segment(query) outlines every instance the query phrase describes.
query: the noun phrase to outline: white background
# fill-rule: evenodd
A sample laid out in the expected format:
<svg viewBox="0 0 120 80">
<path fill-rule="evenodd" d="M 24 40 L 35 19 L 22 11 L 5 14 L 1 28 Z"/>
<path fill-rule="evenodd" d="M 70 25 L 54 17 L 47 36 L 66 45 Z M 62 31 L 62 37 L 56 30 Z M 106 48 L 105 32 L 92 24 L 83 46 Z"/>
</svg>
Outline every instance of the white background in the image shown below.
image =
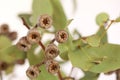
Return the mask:
<svg viewBox="0 0 120 80">
<path fill-rule="evenodd" d="M 82 35 L 82 36 L 86 36 L 94 34 L 98 29 L 99 28 L 96 24 L 95 22 L 95 18 L 96 14 L 100 13 L 101 12 L 106 12 L 110 15 L 110 19 L 114 19 L 119 16 L 120 16 L 120 0 L 77 0 L 77 8 L 76 12 L 73 12 L 73 6 L 71 2 L 73 0 L 61 0 L 62 3 L 64 7 L 64 9 L 68 18 L 69 19 L 73 18 L 74 19 L 70 26 L 69 26 L 71 31 L 75 28 L 77 28 Z M 0 0 L 0 24 L 4 23 L 8 23 L 10 25 L 11 29 L 11 31 L 16 31 L 20 34 L 17 35 L 19 36 L 18 39 L 23 36 L 26 35 L 27 31 L 27 30 L 23 25 L 21 21 L 17 16 L 19 13 L 24 12 L 30 13 L 31 11 L 32 0 Z M 26 80 L 28 79 L 25 74 L 25 72 L 28 66 L 29 66 L 27 62 L 25 63 L 27 64 L 22 66 L 18 65 L 16 66 L 13 74 L 12 74 L 8 76 L 4 76 L 4 80 Z M 108 31 L 109 42 L 111 43 L 120 44 L 120 23 L 116 24 L 113 24 Z M 100 76 L 99 80 L 115 80 L 115 74 L 113 74 L 110 76 L 109 77 L 102 74 L 101 73 L 101 78 Z M 66 70 L 66 73 L 69 73 L 70 71 L 71 66 L 72 65 L 68 64 L 69 65 L 69 69 L 68 67 L 61 68 L 64 70 Z M 81 75 L 82 76 L 83 76 L 82 72 Z M 13 77 L 13 78 L 11 77 L 12 75 Z M 11 79 L 9 78 L 10 76 L 11 78 Z M 74 74 L 73 76 L 75 76 Z"/>
</svg>

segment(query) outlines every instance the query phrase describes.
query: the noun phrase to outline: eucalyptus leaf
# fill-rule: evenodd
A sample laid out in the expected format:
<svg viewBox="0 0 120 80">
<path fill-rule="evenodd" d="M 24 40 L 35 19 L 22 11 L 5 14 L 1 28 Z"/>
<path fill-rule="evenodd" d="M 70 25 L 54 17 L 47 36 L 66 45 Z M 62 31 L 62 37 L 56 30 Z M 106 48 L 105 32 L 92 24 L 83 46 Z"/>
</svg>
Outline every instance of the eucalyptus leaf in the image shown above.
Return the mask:
<svg viewBox="0 0 120 80">
<path fill-rule="evenodd" d="M 35 55 L 35 49 L 39 46 L 35 45 L 32 45 L 32 47 L 27 53 L 27 57 L 29 61 L 30 65 L 34 65 L 39 63 L 44 59 L 44 55 L 42 54 L 44 54 L 42 49 L 39 53 L 40 54 Z"/>
<path fill-rule="evenodd" d="M 38 19 L 40 15 L 47 14 L 51 16 L 52 16 L 53 12 L 53 7 L 52 9 L 51 1 L 49 0 L 33 0 L 32 9 L 32 19 L 33 25 L 36 25 Z"/>
<path fill-rule="evenodd" d="M 0 50 L 8 47 L 11 46 L 12 42 L 11 41 L 8 37 L 4 36 L 0 36 Z"/>
<path fill-rule="evenodd" d="M 103 35 L 104 31 L 105 33 L 101 40 L 99 41 L 102 43 L 108 43 L 108 38 L 107 40 L 108 36 L 107 38 L 107 32 L 105 31 L 105 27 L 103 26 L 102 25 L 96 33 L 97 36 L 101 37 Z"/>
<path fill-rule="evenodd" d="M 107 13 L 101 12 L 103 13 L 99 13 L 96 17 L 96 22 L 99 26 L 103 26 L 105 22 L 109 20 L 109 15 Z"/>
<path fill-rule="evenodd" d="M 1 57 L 0 55 L 0 60 L 10 63 L 12 63 L 16 61 L 16 60 L 25 59 L 26 58 L 26 54 L 22 51 L 18 49 L 14 44 L 13 46 L 11 46 L 7 48 L 1 50 L 0 52 L 1 54 L 0 53 Z M 4 56 L 4 57 L 3 58 L 3 56 Z"/>
<path fill-rule="evenodd" d="M 32 26 L 32 24 L 30 20 L 30 19 L 32 15 L 30 14 L 23 13 L 18 15 L 20 18 L 23 18 L 28 26 Z"/>
<path fill-rule="evenodd" d="M 120 22 L 120 17 L 119 17 L 117 18 L 116 18 L 115 22 Z"/>
<path fill-rule="evenodd" d="M 87 71 L 89 72 L 85 72 L 85 76 L 81 79 L 79 80 L 97 80 L 99 75 L 99 74 L 91 72 Z"/>
<path fill-rule="evenodd" d="M 73 65 L 73 66 L 78 67 L 84 70 L 85 71 L 89 71 L 97 73 L 106 72 L 113 71 L 120 68 L 120 57 L 119 59 L 120 55 L 120 45 L 110 44 L 103 44 L 105 45 L 100 45 L 100 47 L 89 47 L 81 48 L 78 50 L 72 52 L 68 54 L 69 58 Z"/>
<path fill-rule="evenodd" d="M 66 27 L 67 23 L 66 15 L 65 14 L 61 4 L 59 0 L 50 0 L 53 8 L 53 17 L 52 15 L 53 19 L 53 25 L 56 31 L 57 30 L 64 29 Z"/>
<path fill-rule="evenodd" d="M 93 36 L 90 36 L 86 38 L 86 42 L 91 46 L 94 47 L 98 47 L 100 44 L 100 37 L 96 35 L 91 35 Z"/>
</svg>

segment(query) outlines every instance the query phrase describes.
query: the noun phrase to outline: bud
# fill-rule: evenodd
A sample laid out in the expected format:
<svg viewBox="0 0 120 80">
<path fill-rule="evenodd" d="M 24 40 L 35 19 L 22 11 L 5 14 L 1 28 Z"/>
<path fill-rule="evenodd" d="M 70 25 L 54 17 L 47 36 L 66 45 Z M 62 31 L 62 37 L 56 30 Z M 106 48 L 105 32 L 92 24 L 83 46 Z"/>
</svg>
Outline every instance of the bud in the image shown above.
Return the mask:
<svg viewBox="0 0 120 80">
<path fill-rule="evenodd" d="M 0 70 L 6 70 L 8 68 L 8 64 L 6 62 L 0 61 Z"/>
<path fill-rule="evenodd" d="M 41 72 L 37 66 L 32 66 L 34 65 L 31 66 L 27 69 L 26 74 L 30 79 L 33 79 L 38 77 L 40 73 Z"/>
<path fill-rule="evenodd" d="M 28 39 L 29 43 L 33 44 L 34 43 L 38 43 L 41 39 L 40 32 L 39 34 L 38 30 L 34 29 L 32 29 L 28 32 L 27 37 L 27 41 Z"/>
<path fill-rule="evenodd" d="M 72 77 L 66 77 L 64 78 L 62 79 L 64 80 L 76 80 Z"/>
<path fill-rule="evenodd" d="M 13 41 L 14 40 L 17 38 L 17 32 L 10 32 L 8 35 L 9 39 Z"/>
<path fill-rule="evenodd" d="M 57 32 L 56 33 L 55 38 L 57 42 L 62 43 L 66 42 L 68 38 L 68 34 L 65 30 L 61 30 Z"/>
<path fill-rule="evenodd" d="M 59 55 L 59 51 L 58 47 L 54 44 L 52 44 L 54 43 L 50 44 L 46 47 L 45 52 L 46 56 L 48 59 L 52 59 L 58 56 Z"/>
<path fill-rule="evenodd" d="M 40 26 L 42 28 L 47 29 L 51 27 L 52 25 L 52 21 L 53 23 L 51 16 L 50 16 L 46 14 L 42 15 L 41 15 L 38 21 L 38 26 Z"/>
<path fill-rule="evenodd" d="M 58 63 L 59 62 L 57 62 L 53 60 L 48 60 L 46 63 L 46 65 L 48 72 L 52 74 L 56 74 L 60 69 L 60 67 Z"/>
<path fill-rule="evenodd" d="M 17 44 L 18 49 L 25 51 L 27 51 L 31 48 L 31 44 L 28 42 L 26 37 L 22 37 Z"/>
<path fill-rule="evenodd" d="M 0 32 L 1 34 L 5 34 L 9 33 L 9 26 L 6 24 L 2 24 L 0 27 Z"/>
</svg>

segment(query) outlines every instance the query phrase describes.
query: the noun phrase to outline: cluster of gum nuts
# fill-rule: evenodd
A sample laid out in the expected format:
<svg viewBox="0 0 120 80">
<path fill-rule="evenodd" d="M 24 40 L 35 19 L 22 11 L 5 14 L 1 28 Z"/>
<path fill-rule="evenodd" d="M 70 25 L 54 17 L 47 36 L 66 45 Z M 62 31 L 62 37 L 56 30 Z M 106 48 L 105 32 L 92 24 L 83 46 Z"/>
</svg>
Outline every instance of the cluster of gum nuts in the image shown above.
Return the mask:
<svg viewBox="0 0 120 80">
<path fill-rule="evenodd" d="M 53 22 L 52 18 L 50 18 L 52 17 L 46 14 L 44 14 L 40 16 L 37 23 L 35 27 L 31 28 L 33 29 L 27 28 L 29 29 L 28 34 L 20 39 L 17 44 L 16 44 L 19 49 L 24 51 L 27 52 L 30 48 L 31 50 L 31 46 L 34 44 L 39 44 L 42 48 L 44 51 L 45 58 L 44 61 L 35 65 L 32 65 L 27 69 L 26 74 L 30 79 L 34 79 L 38 77 L 41 71 L 39 68 L 41 65 L 42 64 L 44 64 L 45 65 L 48 72 L 52 74 L 58 74 L 60 78 L 58 79 L 63 80 L 74 80 L 73 78 L 69 77 L 61 78 L 59 72 L 60 74 L 60 66 L 58 62 L 53 59 L 58 56 L 60 52 L 58 48 L 54 43 L 54 41 L 57 41 L 59 43 L 63 43 L 67 41 L 68 37 L 68 32 L 64 30 L 60 30 L 55 33 L 55 37 L 52 42 L 50 42 L 47 46 L 43 46 L 45 45 L 41 42 L 41 36 L 37 28 L 40 27 L 44 29 L 47 29 L 51 27 Z"/>
</svg>

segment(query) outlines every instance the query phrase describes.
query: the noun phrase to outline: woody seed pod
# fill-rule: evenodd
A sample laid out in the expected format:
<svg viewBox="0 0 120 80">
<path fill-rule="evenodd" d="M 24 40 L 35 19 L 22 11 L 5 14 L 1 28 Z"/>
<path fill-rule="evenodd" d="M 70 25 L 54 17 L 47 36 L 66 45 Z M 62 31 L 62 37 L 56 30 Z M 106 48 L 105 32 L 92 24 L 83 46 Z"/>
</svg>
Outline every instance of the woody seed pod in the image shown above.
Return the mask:
<svg viewBox="0 0 120 80">
<path fill-rule="evenodd" d="M 9 26 L 6 24 L 2 24 L 0 27 L 0 32 L 1 34 L 5 34 L 9 33 Z"/>
<path fill-rule="evenodd" d="M 18 49 L 25 51 L 27 51 L 31 48 L 31 44 L 28 42 L 26 37 L 22 37 L 17 44 Z"/>
<path fill-rule="evenodd" d="M 0 61 L 0 70 L 6 70 L 8 68 L 8 64 L 6 62 Z"/>
<path fill-rule="evenodd" d="M 42 15 L 39 17 L 38 23 L 38 27 L 39 26 L 42 28 L 47 29 L 51 27 L 52 25 L 52 21 L 53 23 L 51 16 L 50 16 L 46 14 Z"/>
<path fill-rule="evenodd" d="M 52 74 L 56 74 L 60 69 L 60 65 L 58 64 L 59 63 L 53 60 L 48 60 L 46 63 L 46 65 L 48 72 Z"/>
<path fill-rule="evenodd" d="M 29 43 L 34 44 L 34 43 L 38 43 L 41 39 L 40 33 L 35 29 L 31 29 L 28 33 L 27 35 L 27 39 Z"/>
<path fill-rule="evenodd" d="M 64 78 L 62 79 L 64 80 L 76 80 L 72 77 L 66 77 Z"/>
<path fill-rule="evenodd" d="M 46 56 L 48 59 L 52 59 L 58 56 L 59 55 L 59 51 L 58 47 L 54 44 L 50 44 L 46 47 L 45 52 Z"/>
<path fill-rule="evenodd" d="M 33 65 L 34 66 L 31 66 L 27 69 L 26 74 L 30 79 L 33 79 L 39 76 L 40 72 L 41 72 L 38 67 Z"/>
<path fill-rule="evenodd" d="M 56 33 L 55 38 L 57 42 L 62 43 L 66 42 L 68 38 L 68 34 L 65 30 L 61 30 L 57 32 Z"/>
<path fill-rule="evenodd" d="M 13 41 L 14 40 L 17 38 L 17 32 L 10 32 L 8 35 L 9 39 Z"/>
</svg>

